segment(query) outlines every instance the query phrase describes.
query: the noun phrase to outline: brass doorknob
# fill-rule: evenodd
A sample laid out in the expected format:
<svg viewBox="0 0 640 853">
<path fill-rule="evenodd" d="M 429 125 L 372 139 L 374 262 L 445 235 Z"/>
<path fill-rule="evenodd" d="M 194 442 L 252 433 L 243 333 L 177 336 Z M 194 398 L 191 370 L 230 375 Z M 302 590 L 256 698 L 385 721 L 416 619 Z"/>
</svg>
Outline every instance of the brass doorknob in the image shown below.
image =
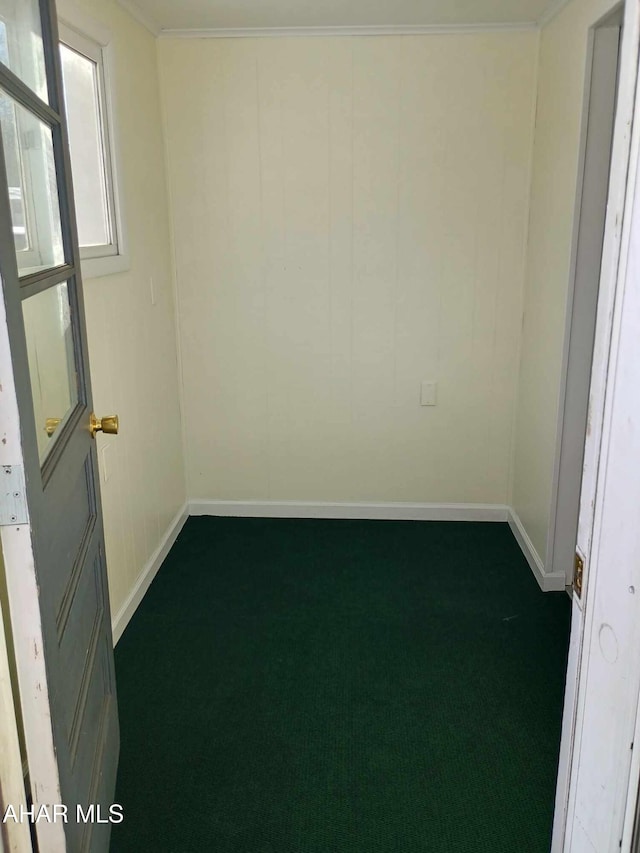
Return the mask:
<svg viewBox="0 0 640 853">
<path fill-rule="evenodd" d="M 119 426 L 119 420 L 117 415 L 103 417 L 101 419 L 96 417 L 93 412 L 90 416 L 89 430 L 93 439 L 95 436 L 96 432 L 101 431 L 108 434 L 118 434 Z"/>
<path fill-rule="evenodd" d="M 52 437 L 61 422 L 61 418 L 55 418 L 51 417 L 46 419 L 45 426 L 45 430 L 48 436 Z"/>
</svg>

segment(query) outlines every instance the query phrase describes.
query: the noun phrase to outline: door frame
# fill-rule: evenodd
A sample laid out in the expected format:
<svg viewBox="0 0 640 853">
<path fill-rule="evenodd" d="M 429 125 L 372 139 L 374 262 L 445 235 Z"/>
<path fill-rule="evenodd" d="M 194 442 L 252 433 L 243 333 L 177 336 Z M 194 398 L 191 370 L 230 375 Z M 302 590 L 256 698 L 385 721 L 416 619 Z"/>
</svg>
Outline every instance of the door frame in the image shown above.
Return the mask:
<svg viewBox="0 0 640 853">
<path fill-rule="evenodd" d="M 0 754 L 4 758 L 0 764 L 0 791 L 4 800 L 0 803 L 0 816 L 7 803 L 26 808 L 27 804 L 15 703 L 18 697 L 14 697 L 8 643 L 8 632 L 4 630 L 8 620 L 8 614 L 4 612 L 3 602 L 0 595 Z M 0 851 L 5 849 L 14 853 L 30 853 L 32 849 L 29 828 L 26 824 L 18 824 L 9 822 L 0 827 Z M 2 556 L 0 548 L 0 570 L 2 570 Z"/>
<path fill-rule="evenodd" d="M 640 92 L 637 87 L 640 50 L 640 2 L 629 0 L 625 6 L 619 72 L 617 112 L 615 122 L 589 399 L 589 425 L 586 438 L 578 525 L 577 548 L 584 560 L 582 596 L 572 593 L 572 622 L 551 853 L 581 853 L 585 848 L 573 831 L 579 822 L 579 810 L 595 809 L 601 792 L 596 764 L 588 767 L 589 750 L 601 748 L 607 754 L 607 732 L 590 711 L 603 711 L 607 702 L 607 692 L 594 664 L 597 646 L 592 645 L 604 625 L 601 609 L 615 589 L 609 571 L 599 571 L 605 565 L 609 570 L 634 538 L 637 522 L 628 524 L 633 508 L 620 495 L 633 494 L 634 473 L 640 466 L 638 449 L 629 445 L 628 466 L 614 470 L 610 468 L 612 441 L 619 440 L 629 417 L 635 419 L 635 428 L 640 430 L 640 413 L 623 381 L 628 367 L 628 334 L 633 318 L 621 310 L 632 289 L 628 268 L 640 244 L 640 206 L 636 197 L 640 188 L 636 180 L 640 157 Z M 615 789 L 611 811 L 621 820 L 615 846 L 605 850 L 630 850 L 629 821 L 635 810 L 638 790 L 632 776 L 639 758 L 637 749 L 631 765 L 631 750 L 607 780 Z M 640 660 L 636 666 L 628 654 L 620 662 L 626 681 L 625 689 L 616 693 L 616 709 L 609 723 L 623 721 L 627 746 L 633 742 L 640 688 Z M 611 514 L 628 523 L 623 536 L 612 536 Z M 628 649 L 630 638 L 623 628 L 618 643 Z M 633 608 L 636 596 L 627 594 L 624 608 Z M 625 360 L 618 360 L 621 341 L 626 342 Z M 635 359 L 640 365 L 640 336 L 637 337 Z M 635 566 L 636 582 L 640 593 L 640 566 Z M 577 796 L 578 784 L 588 783 Z M 604 19 L 616 9 L 614 3 Z"/>
</svg>

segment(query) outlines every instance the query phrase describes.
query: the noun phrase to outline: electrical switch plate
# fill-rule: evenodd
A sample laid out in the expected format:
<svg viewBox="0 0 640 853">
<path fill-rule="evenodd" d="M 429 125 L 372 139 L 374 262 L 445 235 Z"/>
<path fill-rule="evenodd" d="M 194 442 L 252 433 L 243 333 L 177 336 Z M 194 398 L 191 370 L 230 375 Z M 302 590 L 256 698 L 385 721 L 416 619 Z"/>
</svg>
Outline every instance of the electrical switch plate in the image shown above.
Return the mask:
<svg viewBox="0 0 640 853">
<path fill-rule="evenodd" d="M 421 384 L 421 406 L 435 406 L 437 398 L 437 383 L 433 381 L 423 381 Z"/>
</svg>

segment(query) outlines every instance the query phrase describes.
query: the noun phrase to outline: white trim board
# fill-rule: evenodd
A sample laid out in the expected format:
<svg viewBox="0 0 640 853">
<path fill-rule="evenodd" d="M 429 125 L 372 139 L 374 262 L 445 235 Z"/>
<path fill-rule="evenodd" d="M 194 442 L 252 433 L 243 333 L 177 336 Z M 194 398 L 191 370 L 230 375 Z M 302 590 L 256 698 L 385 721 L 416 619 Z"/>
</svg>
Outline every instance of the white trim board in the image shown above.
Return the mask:
<svg viewBox="0 0 640 853">
<path fill-rule="evenodd" d="M 289 501 L 228 501 L 196 499 L 188 502 L 189 514 L 194 516 L 203 515 L 240 517 L 346 519 L 433 521 L 462 521 L 505 522 L 508 517 L 508 506 L 492 504 L 446 504 L 424 503 L 373 503 L 366 502 L 356 503 Z"/>
<path fill-rule="evenodd" d="M 513 509 L 509 507 L 507 520 L 510 528 L 532 571 L 542 591 L 563 591 L 566 587 L 566 578 L 564 573 L 560 572 L 547 573 L 542 560 L 525 529 L 520 518 Z"/>
<path fill-rule="evenodd" d="M 185 523 L 189 515 L 188 504 L 184 504 L 169 525 L 159 544 L 143 568 L 134 586 L 112 621 L 113 644 L 116 645 L 147 591 Z"/>
<path fill-rule="evenodd" d="M 160 29 L 159 38 L 184 39 L 253 38 L 326 37 L 400 36 L 463 34 L 471 34 L 487 32 L 512 32 L 531 31 L 539 29 L 536 22 L 509 23 L 510 22 L 487 24 L 415 25 L 310 26 L 290 27 L 204 28 Z"/>
</svg>

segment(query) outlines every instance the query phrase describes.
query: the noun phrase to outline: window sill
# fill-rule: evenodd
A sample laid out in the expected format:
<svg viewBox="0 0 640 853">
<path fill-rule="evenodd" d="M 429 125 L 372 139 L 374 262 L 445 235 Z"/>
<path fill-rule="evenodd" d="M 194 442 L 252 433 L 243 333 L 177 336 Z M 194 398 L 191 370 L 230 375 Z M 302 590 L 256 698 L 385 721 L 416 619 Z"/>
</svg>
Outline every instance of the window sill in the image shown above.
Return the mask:
<svg viewBox="0 0 640 853">
<path fill-rule="evenodd" d="M 130 259 L 128 254 L 119 254 L 97 258 L 91 258 L 81 259 L 81 269 L 83 280 L 93 279 L 127 271 L 130 269 Z"/>
</svg>

